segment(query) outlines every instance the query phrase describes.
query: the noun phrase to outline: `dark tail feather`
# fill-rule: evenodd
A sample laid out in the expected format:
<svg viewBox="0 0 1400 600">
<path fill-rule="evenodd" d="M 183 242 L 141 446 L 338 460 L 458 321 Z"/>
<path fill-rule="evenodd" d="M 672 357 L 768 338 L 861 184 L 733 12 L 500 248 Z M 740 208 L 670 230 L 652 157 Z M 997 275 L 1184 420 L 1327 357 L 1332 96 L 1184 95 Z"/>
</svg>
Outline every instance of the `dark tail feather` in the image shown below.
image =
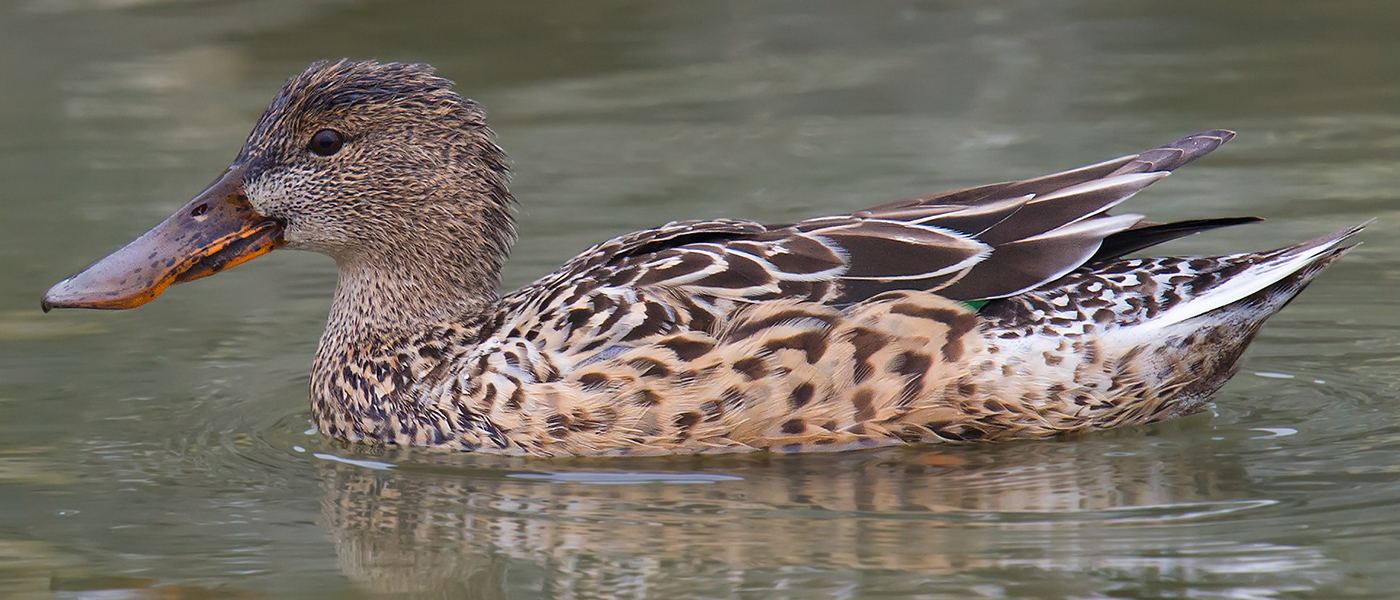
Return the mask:
<svg viewBox="0 0 1400 600">
<path fill-rule="evenodd" d="M 1262 221 L 1260 217 L 1229 217 L 1225 218 L 1198 219 L 1156 224 L 1144 223 L 1133 228 L 1110 235 L 1104 239 L 1099 249 L 1086 264 L 1090 265 L 1122 257 L 1133 252 L 1193 234 L 1220 228 Z"/>
</svg>

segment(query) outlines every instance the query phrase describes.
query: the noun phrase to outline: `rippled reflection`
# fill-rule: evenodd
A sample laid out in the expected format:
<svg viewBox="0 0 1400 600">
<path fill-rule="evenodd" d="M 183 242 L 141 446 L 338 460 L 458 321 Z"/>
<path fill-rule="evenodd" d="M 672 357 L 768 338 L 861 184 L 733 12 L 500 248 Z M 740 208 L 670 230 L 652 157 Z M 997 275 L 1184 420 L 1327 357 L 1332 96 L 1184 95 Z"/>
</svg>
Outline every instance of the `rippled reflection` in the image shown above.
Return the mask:
<svg viewBox="0 0 1400 600">
<path fill-rule="evenodd" d="M 513 585 L 567 597 L 723 597 L 763 589 L 846 590 L 857 597 L 937 583 L 938 589 L 972 591 L 990 581 L 1078 572 L 1094 573 L 1085 589 L 1100 589 L 1105 582 L 1219 578 L 1223 587 L 1237 587 L 1267 576 L 1282 590 L 1281 571 L 1306 580 L 1311 569 L 1329 561 L 1317 550 L 1217 537 L 1206 542 L 1192 539 L 1221 518 L 1275 504 L 1242 491 L 1243 467 L 1214 456 L 1211 448 L 1182 447 L 1150 458 L 1112 450 L 1113 443 L 1064 443 L 960 447 L 823 456 L 744 457 L 618 462 L 547 463 L 447 457 L 380 470 L 332 461 L 322 462 L 322 522 L 335 541 L 342 569 L 362 587 L 381 593 L 411 593 L 415 597 L 504 597 Z"/>
</svg>

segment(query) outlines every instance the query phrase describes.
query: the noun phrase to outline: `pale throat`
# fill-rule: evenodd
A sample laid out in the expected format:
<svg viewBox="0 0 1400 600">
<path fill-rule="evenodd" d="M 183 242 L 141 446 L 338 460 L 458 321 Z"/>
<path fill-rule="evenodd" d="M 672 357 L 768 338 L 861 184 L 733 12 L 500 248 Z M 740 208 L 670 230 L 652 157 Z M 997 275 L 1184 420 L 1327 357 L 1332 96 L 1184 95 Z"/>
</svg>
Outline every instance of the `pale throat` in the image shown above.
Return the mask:
<svg viewBox="0 0 1400 600">
<path fill-rule="evenodd" d="M 435 248 L 427 252 L 413 248 L 399 248 L 393 254 L 378 256 L 374 260 L 337 258 L 339 274 L 328 322 L 327 336 L 335 332 L 346 338 L 369 337 L 388 339 L 411 335 L 437 325 L 469 320 L 496 309 L 499 302 L 499 259 L 474 257 L 464 248 Z"/>
</svg>

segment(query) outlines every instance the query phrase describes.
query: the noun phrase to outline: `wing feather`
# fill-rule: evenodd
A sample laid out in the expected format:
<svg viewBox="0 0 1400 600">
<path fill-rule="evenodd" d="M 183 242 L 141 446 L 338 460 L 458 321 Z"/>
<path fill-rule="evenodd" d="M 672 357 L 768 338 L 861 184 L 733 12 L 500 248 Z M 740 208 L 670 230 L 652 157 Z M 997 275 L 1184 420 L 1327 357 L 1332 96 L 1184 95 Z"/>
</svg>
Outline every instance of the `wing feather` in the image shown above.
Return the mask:
<svg viewBox="0 0 1400 600">
<path fill-rule="evenodd" d="M 1137 250 L 1191 233 L 1251 220 L 1243 218 L 1140 225 L 1141 215 L 1110 215 L 1106 212 L 1179 167 L 1211 151 L 1234 136 L 1230 131 L 1215 130 L 1189 136 L 1167 145 L 1061 173 L 902 200 L 843 215 L 822 216 L 790 224 L 766 225 L 742 219 L 678 222 L 616 238 L 590 249 L 550 276 L 512 296 L 556 286 L 638 287 L 703 299 L 746 302 L 783 298 L 842 303 L 856 302 L 891 289 L 928 289 L 957 300 L 996 299 L 1030 290 L 1061 277 L 1088 262 Z"/>
</svg>

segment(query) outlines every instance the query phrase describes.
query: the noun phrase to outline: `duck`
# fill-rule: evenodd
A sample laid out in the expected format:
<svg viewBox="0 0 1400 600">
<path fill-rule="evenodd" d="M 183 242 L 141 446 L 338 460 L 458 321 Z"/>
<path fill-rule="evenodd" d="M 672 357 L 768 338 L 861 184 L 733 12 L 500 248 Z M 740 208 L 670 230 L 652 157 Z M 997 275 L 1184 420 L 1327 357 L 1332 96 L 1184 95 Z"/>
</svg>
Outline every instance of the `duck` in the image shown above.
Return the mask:
<svg viewBox="0 0 1400 600">
<path fill-rule="evenodd" d="M 1147 248 L 1191 234 L 1258 221 L 1257 217 L 1219 217 L 1167 222 L 1111 211 L 1149 185 L 1232 139 L 1230 130 L 1207 130 L 1156 148 L 1060 173 L 895 201 L 849 213 L 773 225 L 737 218 L 672 222 L 598 243 L 531 284 L 502 295 L 499 274 L 516 235 L 508 163 L 479 104 L 460 95 L 427 64 L 343 60 L 314 63 L 283 85 L 230 165 L 210 186 L 156 227 L 45 293 L 41 308 L 129 309 L 147 303 L 172 285 L 213 275 L 279 248 L 318 252 L 334 258 L 339 276 L 310 375 L 310 416 L 321 434 L 342 443 L 535 456 L 570 456 L 831 451 L 906 444 L 1031 439 L 1151 423 L 1199 412 L 1238 370 L 1242 354 L 1265 322 L 1352 247 L 1349 242 L 1367 223 L 1275 250 L 1200 257 L 1131 257 Z"/>
</svg>

